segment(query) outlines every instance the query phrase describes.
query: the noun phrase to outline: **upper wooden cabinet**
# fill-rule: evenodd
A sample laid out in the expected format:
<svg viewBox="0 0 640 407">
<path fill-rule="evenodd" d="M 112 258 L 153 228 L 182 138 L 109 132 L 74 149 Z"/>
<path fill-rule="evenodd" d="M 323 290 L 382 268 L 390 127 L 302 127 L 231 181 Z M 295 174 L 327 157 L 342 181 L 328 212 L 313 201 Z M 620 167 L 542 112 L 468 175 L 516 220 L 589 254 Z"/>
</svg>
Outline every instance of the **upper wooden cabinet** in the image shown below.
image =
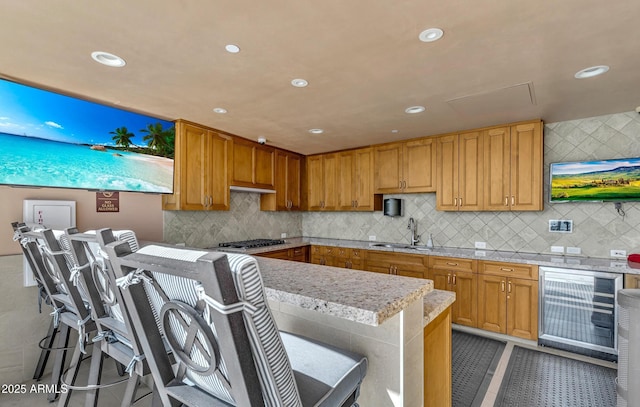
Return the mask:
<svg viewBox="0 0 640 407">
<path fill-rule="evenodd" d="M 336 210 L 338 197 L 337 184 L 337 153 L 308 156 L 306 161 L 307 169 L 307 194 L 308 210 L 314 211 L 327 210 Z"/>
<path fill-rule="evenodd" d="M 346 151 L 337 153 L 337 182 L 338 193 L 336 210 L 347 211 L 372 211 L 381 207 L 377 202 L 377 198 L 374 198 L 373 187 L 373 151 L 370 147 L 361 149 Z"/>
<path fill-rule="evenodd" d="M 176 122 L 175 154 L 174 195 L 163 195 L 163 210 L 229 210 L 229 153 L 232 140 L 230 136 L 223 135 L 205 127 L 180 120 Z"/>
<path fill-rule="evenodd" d="M 374 188 L 375 194 L 394 193 L 405 193 L 432 192 L 436 190 L 436 147 L 434 138 L 424 138 L 403 142 L 374 146 L 374 161 L 375 165 Z"/>
<path fill-rule="evenodd" d="M 543 149 L 542 126 L 541 121 L 537 121 L 496 128 L 488 129 L 483 132 L 484 146 L 484 210 L 497 211 L 513 210 L 526 211 L 543 210 Z"/>
<path fill-rule="evenodd" d="M 301 183 L 303 163 L 304 159 L 303 156 L 281 150 L 275 150 L 275 194 L 261 194 L 261 210 L 266 211 L 275 211 L 300 210 L 302 203 L 302 188 Z"/>
<path fill-rule="evenodd" d="M 233 186 L 249 188 L 270 189 L 275 189 L 275 148 L 239 138 L 234 138 L 232 148 L 232 161 L 231 184 Z"/>
<path fill-rule="evenodd" d="M 437 152 L 436 157 L 437 167 L 436 186 L 437 190 L 436 209 L 446 211 L 477 211 L 482 209 L 483 173 L 483 145 L 480 131 L 445 135 L 437 137 Z"/>
</svg>

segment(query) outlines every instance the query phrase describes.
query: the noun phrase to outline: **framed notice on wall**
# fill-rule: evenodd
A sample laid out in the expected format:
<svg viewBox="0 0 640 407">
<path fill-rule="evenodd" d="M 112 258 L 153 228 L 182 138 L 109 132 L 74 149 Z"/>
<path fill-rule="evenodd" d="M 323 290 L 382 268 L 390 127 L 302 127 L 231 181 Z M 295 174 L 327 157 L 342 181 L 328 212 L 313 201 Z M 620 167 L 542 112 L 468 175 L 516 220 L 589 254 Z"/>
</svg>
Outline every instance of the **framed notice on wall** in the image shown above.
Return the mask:
<svg viewBox="0 0 640 407">
<path fill-rule="evenodd" d="M 96 192 L 96 212 L 119 212 L 119 192 Z"/>
</svg>

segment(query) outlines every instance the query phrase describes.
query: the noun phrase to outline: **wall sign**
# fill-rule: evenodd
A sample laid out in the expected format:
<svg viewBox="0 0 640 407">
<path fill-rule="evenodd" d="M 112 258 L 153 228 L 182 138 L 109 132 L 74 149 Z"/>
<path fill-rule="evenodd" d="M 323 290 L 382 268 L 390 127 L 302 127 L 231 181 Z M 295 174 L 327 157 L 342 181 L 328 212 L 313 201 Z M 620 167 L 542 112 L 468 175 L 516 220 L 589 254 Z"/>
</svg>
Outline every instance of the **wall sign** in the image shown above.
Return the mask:
<svg viewBox="0 0 640 407">
<path fill-rule="evenodd" d="M 119 212 L 119 192 L 96 192 L 96 212 Z"/>
<path fill-rule="evenodd" d="M 564 233 L 572 233 L 573 231 L 573 221 L 571 220 L 549 220 L 549 232 Z"/>
</svg>

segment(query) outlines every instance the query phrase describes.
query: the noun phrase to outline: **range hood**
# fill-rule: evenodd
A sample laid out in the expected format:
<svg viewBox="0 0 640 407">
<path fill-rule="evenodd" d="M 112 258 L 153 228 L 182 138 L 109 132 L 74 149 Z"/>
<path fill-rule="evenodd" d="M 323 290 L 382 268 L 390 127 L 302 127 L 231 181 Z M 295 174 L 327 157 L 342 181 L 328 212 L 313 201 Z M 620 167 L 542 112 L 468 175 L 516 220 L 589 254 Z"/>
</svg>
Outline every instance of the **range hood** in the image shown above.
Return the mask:
<svg viewBox="0 0 640 407">
<path fill-rule="evenodd" d="M 233 185 L 229 187 L 231 191 L 244 192 L 245 192 L 266 193 L 275 194 L 276 192 L 275 190 L 259 188 L 244 187 L 238 186 L 233 186 Z"/>
</svg>

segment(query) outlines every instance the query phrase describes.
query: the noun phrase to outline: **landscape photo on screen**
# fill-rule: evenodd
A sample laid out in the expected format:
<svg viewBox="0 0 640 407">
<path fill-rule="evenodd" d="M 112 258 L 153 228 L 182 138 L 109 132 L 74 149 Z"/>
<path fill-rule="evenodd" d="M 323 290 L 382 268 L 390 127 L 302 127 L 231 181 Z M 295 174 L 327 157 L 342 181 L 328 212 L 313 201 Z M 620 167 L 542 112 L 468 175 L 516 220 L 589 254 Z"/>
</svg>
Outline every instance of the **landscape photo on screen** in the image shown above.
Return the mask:
<svg viewBox="0 0 640 407">
<path fill-rule="evenodd" d="M 551 182 L 551 201 L 627 201 L 640 200 L 640 158 L 631 158 L 596 161 L 558 163 L 550 164 Z"/>
<path fill-rule="evenodd" d="M 0 184 L 26 186 L 72 188 L 105 191 L 120 191 L 168 193 L 173 192 L 174 150 L 175 130 L 173 122 L 55 93 L 5 80 L 0 80 Z"/>
</svg>

